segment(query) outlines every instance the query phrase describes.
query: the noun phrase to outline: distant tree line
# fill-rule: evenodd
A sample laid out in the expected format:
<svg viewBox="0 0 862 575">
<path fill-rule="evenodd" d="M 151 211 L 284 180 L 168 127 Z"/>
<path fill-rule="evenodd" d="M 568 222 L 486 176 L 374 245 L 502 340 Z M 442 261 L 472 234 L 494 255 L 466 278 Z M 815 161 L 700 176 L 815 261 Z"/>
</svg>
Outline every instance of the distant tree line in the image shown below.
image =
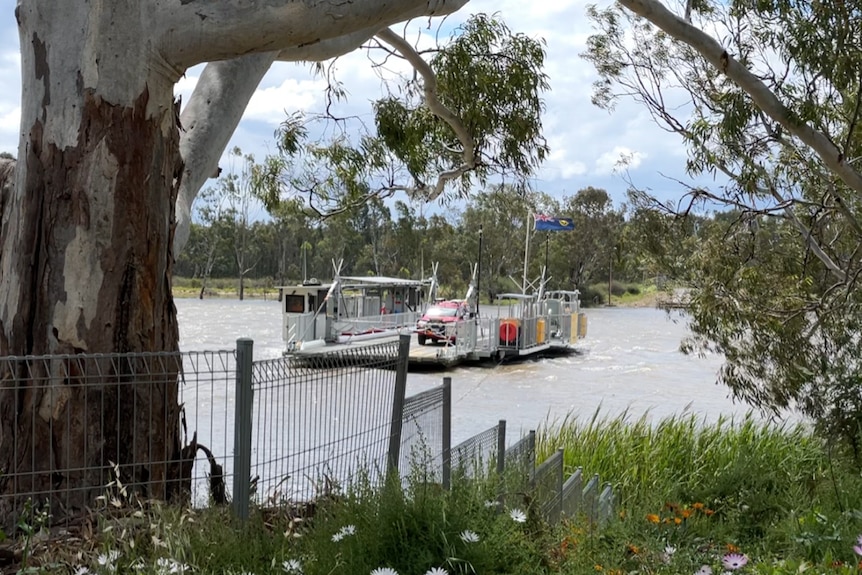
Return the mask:
<svg viewBox="0 0 862 575">
<path fill-rule="evenodd" d="M 254 191 L 247 184 L 251 177 L 242 171 L 221 177 L 216 186 L 204 192 L 197 203 L 189 243 L 175 264 L 175 275 L 200 279 L 202 297 L 209 278 L 239 278 L 241 298 L 244 279 L 265 280 L 273 286 L 297 283 L 309 278 L 332 279 L 334 260 L 343 260 L 342 275 L 384 275 L 418 279 L 430 277 L 432 262 L 438 262 L 442 294 L 454 297 L 464 293 L 470 280 L 472 265 L 479 261 L 480 229 L 482 233 L 480 290 L 483 297 L 491 300 L 499 293 L 517 291 L 522 282 L 527 228 L 531 228 L 527 279 L 534 282 L 540 276 L 542 266 L 548 265 L 549 289 L 580 289 L 586 302 L 597 298 L 589 286 L 614 280 L 613 290 L 621 290 L 620 283 L 638 283 L 674 272 L 674 261 L 682 258 L 683 253 L 672 253 L 674 243 L 655 237 L 657 212 L 647 207 L 635 208 L 627 204 L 615 205 L 606 190 L 589 187 L 558 199 L 544 193 L 527 193 L 506 185 L 491 187 L 466 199 L 459 206 L 442 207 L 425 216 L 429 206 L 401 201 L 389 202 L 376 198 L 324 218 L 295 209 L 272 210 L 267 219 L 254 221 L 249 212 Z M 568 217 L 574 221 L 574 231 L 533 232 L 533 217 L 537 213 Z M 679 243 L 679 250 L 690 249 Z"/>
</svg>

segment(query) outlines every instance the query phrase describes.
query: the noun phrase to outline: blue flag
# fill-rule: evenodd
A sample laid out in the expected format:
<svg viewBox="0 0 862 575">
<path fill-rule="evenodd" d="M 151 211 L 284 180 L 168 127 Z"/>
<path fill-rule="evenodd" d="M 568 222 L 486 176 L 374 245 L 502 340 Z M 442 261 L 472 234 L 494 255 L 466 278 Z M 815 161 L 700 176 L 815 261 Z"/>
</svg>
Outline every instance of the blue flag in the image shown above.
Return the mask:
<svg viewBox="0 0 862 575">
<path fill-rule="evenodd" d="M 554 217 L 541 214 L 534 214 L 534 220 L 535 224 L 534 229 L 537 231 L 570 231 L 574 230 L 574 223 L 572 219 L 563 217 Z"/>
</svg>

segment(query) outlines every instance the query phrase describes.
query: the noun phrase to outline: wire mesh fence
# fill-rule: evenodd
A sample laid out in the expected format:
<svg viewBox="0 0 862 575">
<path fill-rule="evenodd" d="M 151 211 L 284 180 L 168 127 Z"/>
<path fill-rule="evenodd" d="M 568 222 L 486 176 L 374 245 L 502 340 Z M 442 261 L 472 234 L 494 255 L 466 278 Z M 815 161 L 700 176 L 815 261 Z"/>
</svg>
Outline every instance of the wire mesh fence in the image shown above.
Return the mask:
<svg viewBox="0 0 862 575">
<path fill-rule="evenodd" d="M 444 401 L 448 389 L 444 386 L 439 386 L 410 397 L 405 400 L 402 418 L 400 445 L 399 467 L 402 477 L 412 472 L 418 471 L 422 473 L 425 481 L 443 482 L 443 475 Z"/>
<path fill-rule="evenodd" d="M 67 517 L 85 512 L 110 484 L 122 485 L 124 494 L 175 501 L 188 501 L 198 483 L 208 480 L 202 466 L 194 465 L 203 436 L 196 434 L 198 426 L 209 430 L 205 440 L 212 445 L 218 443 L 218 421 L 223 411 L 220 405 L 231 369 L 231 352 L 204 353 L 155 353 L 0 357 L 0 404 L 4 408 L 0 421 L 0 523 L 13 523 L 27 501 L 52 515 Z"/>
<path fill-rule="evenodd" d="M 371 346 L 360 354 L 347 350 L 319 357 L 315 368 L 298 365 L 285 358 L 254 362 L 252 368 L 252 383 L 254 392 L 251 473 L 255 486 L 255 501 L 269 505 L 310 500 L 321 492 L 350 482 L 358 472 L 370 473 L 372 481 L 385 471 L 392 416 L 399 342 Z"/>
<path fill-rule="evenodd" d="M 312 362 L 281 358 L 254 362 L 252 340 L 237 340 L 237 350 L 154 354 L 90 355 L 0 358 L 0 507 L 0 528 L 13 525 L 27 501 L 65 519 L 83 512 L 112 485 L 122 485 L 126 494 L 198 505 L 233 503 L 239 517 L 247 517 L 250 504 L 279 505 L 311 501 L 325 491 L 346 487 L 358 474 L 376 483 L 385 473 L 424 474 L 420 479 L 449 487 L 451 473 L 476 478 L 496 473 L 500 480 L 500 504 L 506 504 L 506 494 L 523 494 L 531 490 L 548 520 L 582 512 L 598 522 L 610 516 L 614 495 L 607 483 L 602 490 L 596 477 L 584 486 L 580 469 L 565 482 L 562 450 L 537 468 L 535 431 L 506 448 L 505 420 L 451 448 L 451 378 L 444 378 L 442 386 L 405 398 L 409 337 L 403 336 L 397 340 L 317 354 Z"/>
<path fill-rule="evenodd" d="M 463 477 L 484 477 L 491 471 L 496 469 L 501 430 L 505 434 L 505 422 L 499 422 L 498 424 L 469 438 L 453 448 L 451 452 L 451 467 L 453 473 Z"/>
</svg>

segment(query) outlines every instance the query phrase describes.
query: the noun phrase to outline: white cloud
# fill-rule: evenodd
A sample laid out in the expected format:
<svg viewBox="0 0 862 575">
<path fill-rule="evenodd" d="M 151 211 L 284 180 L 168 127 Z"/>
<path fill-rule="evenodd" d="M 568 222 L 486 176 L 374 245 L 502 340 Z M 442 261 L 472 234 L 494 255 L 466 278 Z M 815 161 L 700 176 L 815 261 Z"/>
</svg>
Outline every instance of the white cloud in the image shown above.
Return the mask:
<svg viewBox="0 0 862 575">
<path fill-rule="evenodd" d="M 552 89 L 545 95 L 546 109 L 543 122 L 552 153 L 535 178 L 536 186 L 550 193 L 572 192 L 590 185 L 604 187 L 618 200 L 622 200 L 627 185 L 621 176 L 613 170 L 622 153 L 632 154 L 628 170 L 636 168 L 635 183 L 644 187 L 667 187 L 659 172 L 684 178 L 684 149 L 679 138 L 656 127 L 640 105 L 622 100 L 612 114 L 598 109 L 590 103 L 591 86 L 596 77 L 593 66 L 578 56 L 586 50 L 586 40 L 593 30 L 585 13 L 587 4 L 596 1 L 601 9 L 611 4 L 612 0 L 562 0 L 534 2 L 519 0 L 471 0 L 462 11 L 451 16 L 442 23 L 420 19 L 407 26 L 393 27 L 423 48 L 432 46 L 437 35 L 445 40 L 454 28 L 475 13 L 498 14 L 513 31 L 544 39 L 546 51 L 545 69 Z M 315 76 L 310 65 L 276 64 L 269 72 L 254 95 L 228 149 L 237 146 L 259 158 L 274 150 L 274 127 L 289 113 L 300 110 L 319 113 L 325 106 L 325 79 Z M 0 150 L 17 148 L 20 107 L 20 61 L 13 0 L 0 0 L 0 83 L 5 87 L 0 93 Z M 335 61 L 336 78 L 348 94 L 348 101 L 336 103 L 335 114 L 357 118 L 355 123 L 369 126 L 372 112 L 370 103 L 386 93 L 381 76 L 383 68 L 374 66 L 366 52 L 356 51 Z M 188 71 L 175 90 L 187 103 L 203 67 L 198 66 Z M 411 71 L 403 61 L 389 58 L 384 69 L 391 75 Z M 376 50 L 373 55 L 378 62 L 382 59 L 382 53 Z"/>
<path fill-rule="evenodd" d="M 5 133 L 17 134 L 20 124 L 21 108 L 18 106 L 8 111 L 4 111 L 0 112 L 0 132 Z"/>
<path fill-rule="evenodd" d="M 286 114 L 295 111 L 307 111 L 321 106 L 326 86 L 325 81 L 312 79 L 302 80 L 290 77 L 284 79 L 279 85 L 260 89 L 254 93 L 243 117 L 244 120 L 259 120 L 276 125 L 285 119 Z"/>
<path fill-rule="evenodd" d="M 605 175 L 614 173 L 620 170 L 636 170 L 647 156 L 647 154 L 634 150 L 625 146 L 615 146 L 612 150 L 602 153 L 595 162 L 595 172 L 600 175 Z"/>
</svg>

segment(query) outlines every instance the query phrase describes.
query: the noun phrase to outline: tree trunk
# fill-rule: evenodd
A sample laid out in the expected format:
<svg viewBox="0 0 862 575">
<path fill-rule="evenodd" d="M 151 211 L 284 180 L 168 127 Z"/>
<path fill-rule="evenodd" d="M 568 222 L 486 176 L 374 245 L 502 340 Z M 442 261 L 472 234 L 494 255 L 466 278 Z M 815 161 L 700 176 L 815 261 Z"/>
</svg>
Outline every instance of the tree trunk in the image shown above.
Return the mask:
<svg viewBox="0 0 862 575">
<path fill-rule="evenodd" d="M 172 94 L 174 79 L 152 61 L 139 19 L 120 11 L 135 9 L 122 3 L 106 13 L 47 0 L 35 0 L 18 5 L 23 77 L 22 136 L 13 198 L 3 203 L 0 250 L 0 355 L 74 354 L 112 352 L 177 352 L 178 344 L 177 318 L 171 294 L 172 227 L 178 175 L 182 170 Z M 152 358 L 82 361 L 76 358 L 0 363 L 0 523 L 13 523 L 23 499 L 4 496 L 37 493 L 40 504 L 48 495 L 55 520 L 92 504 L 110 479 L 110 471 L 118 468 L 122 481 L 149 497 L 168 498 L 179 475 L 180 450 L 177 393 L 178 355 L 159 359 L 160 370 L 152 372 Z M 124 34 L 117 34 L 114 19 L 123 22 Z"/>
</svg>

